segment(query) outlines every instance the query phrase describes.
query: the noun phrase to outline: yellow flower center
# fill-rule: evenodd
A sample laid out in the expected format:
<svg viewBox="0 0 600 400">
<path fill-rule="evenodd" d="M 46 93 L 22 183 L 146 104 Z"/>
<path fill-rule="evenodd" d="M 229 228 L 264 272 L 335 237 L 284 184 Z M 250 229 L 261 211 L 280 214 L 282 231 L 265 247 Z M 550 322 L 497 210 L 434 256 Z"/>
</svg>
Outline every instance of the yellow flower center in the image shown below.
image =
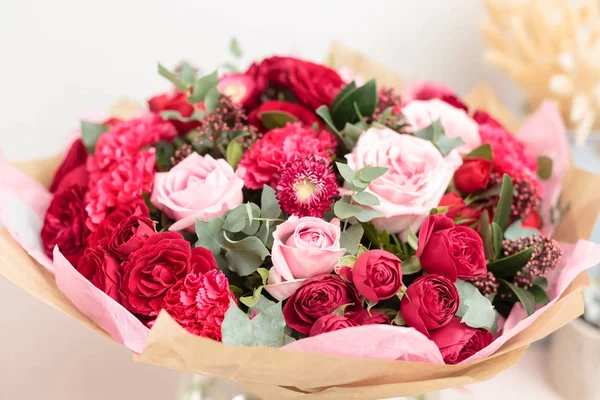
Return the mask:
<svg viewBox="0 0 600 400">
<path fill-rule="evenodd" d="M 244 85 L 236 84 L 231 84 L 224 88 L 223 93 L 225 95 L 230 97 L 234 102 L 238 102 L 242 100 L 244 97 L 246 93 L 246 88 Z"/>
<path fill-rule="evenodd" d="M 303 180 L 294 184 L 294 188 L 297 194 L 297 197 L 302 201 L 307 201 L 315 192 L 316 187 L 314 183 L 311 182 L 306 179 Z"/>
</svg>

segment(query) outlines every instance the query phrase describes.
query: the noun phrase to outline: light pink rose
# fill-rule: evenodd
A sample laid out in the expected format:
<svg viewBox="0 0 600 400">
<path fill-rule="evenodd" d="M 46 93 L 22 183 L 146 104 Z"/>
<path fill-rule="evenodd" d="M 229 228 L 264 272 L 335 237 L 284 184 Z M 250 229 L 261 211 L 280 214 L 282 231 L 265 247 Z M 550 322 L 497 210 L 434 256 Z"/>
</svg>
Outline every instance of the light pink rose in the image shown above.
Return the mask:
<svg viewBox="0 0 600 400">
<path fill-rule="evenodd" d="M 433 208 L 436 207 L 449 184 L 455 171 L 463 162 L 458 152 L 453 151 L 444 158 L 435 146 L 429 141 L 405 134 L 400 134 L 390 129 L 371 128 L 362 134 L 352 152 L 346 155 L 348 166 L 354 170 L 358 170 L 366 166 L 388 167 L 388 171 L 381 177 L 373 181 L 366 190 L 379 198 L 380 205 L 371 207 L 381 213 L 382 217 L 375 218 L 372 222 L 379 231 L 386 230 L 390 233 L 399 233 L 402 239 L 406 241 L 406 232 L 409 226 L 415 233 Z"/>
<path fill-rule="evenodd" d="M 271 257 L 273 265 L 269 272 L 268 283 L 264 288 L 277 300 L 284 300 L 294 293 L 303 283 L 307 279 L 318 275 L 331 273 L 340 258 L 345 254 L 345 249 L 340 248 L 340 239 L 341 233 L 339 220 L 335 219 L 329 222 L 313 217 L 303 217 L 291 216 L 287 221 L 278 226 L 273 234 L 274 240 Z"/>
<path fill-rule="evenodd" d="M 228 210 L 235 208 L 243 202 L 243 180 L 236 175 L 232 167 L 223 159 L 216 160 L 209 155 L 201 156 L 197 153 L 193 153 L 184 160 L 167 172 L 155 174 L 154 187 L 151 198 L 152 204 L 176 221 L 168 230 L 175 231 L 185 230 L 194 232 L 195 219 L 206 221 L 212 218 L 218 217 Z"/>
<path fill-rule="evenodd" d="M 457 148 L 461 155 L 466 155 L 481 144 L 478 125 L 463 109 L 456 108 L 441 99 L 433 99 L 429 100 L 417 100 L 410 102 L 403 107 L 401 111 L 406 120 L 415 132 L 430 125 L 435 121 L 439 119 L 444 129 L 445 133 L 448 137 L 460 137 L 465 144 Z"/>
</svg>

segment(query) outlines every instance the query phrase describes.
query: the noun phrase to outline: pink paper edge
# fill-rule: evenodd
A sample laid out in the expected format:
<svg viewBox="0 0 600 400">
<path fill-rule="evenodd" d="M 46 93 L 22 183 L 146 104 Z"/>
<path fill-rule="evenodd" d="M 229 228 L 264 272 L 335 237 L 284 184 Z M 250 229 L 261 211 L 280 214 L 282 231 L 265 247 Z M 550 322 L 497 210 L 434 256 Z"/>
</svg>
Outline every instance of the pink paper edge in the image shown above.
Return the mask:
<svg viewBox="0 0 600 400">
<path fill-rule="evenodd" d="M 13 195 L 17 197 L 30 207 L 39 216 L 43 219 L 53 197 L 46 188 L 34 179 L 30 177 L 13 166 L 0 159 L 0 205 L 2 207 L 8 196 Z"/>
</svg>

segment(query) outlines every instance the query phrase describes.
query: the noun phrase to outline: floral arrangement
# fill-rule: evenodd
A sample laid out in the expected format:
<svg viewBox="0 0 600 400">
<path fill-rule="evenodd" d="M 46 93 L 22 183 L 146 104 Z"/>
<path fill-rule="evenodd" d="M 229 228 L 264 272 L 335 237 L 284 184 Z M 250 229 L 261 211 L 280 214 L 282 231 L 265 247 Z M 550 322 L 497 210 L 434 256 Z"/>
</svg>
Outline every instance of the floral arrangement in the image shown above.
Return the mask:
<svg viewBox="0 0 600 400">
<path fill-rule="evenodd" d="M 117 340 L 140 354 L 159 317 L 166 315 L 191 334 L 234 346 L 259 346 L 347 356 L 454 364 L 484 359 L 533 322 L 556 302 L 582 270 L 593 264 L 579 257 L 587 248 L 565 248 L 549 236 L 565 207 L 558 201 L 564 166 L 555 153 L 545 154 L 509 132 L 486 111 L 469 109 L 447 86 L 430 83 L 409 84 L 400 94 L 371 80 L 359 85 L 329 67 L 294 58 L 274 56 L 253 64 L 245 71 L 201 76 L 187 63 L 174 72 L 159 65 L 159 73 L 175 85 L 171 91 L 150 98 L 147 109 L 128 119 L 109 118 L 81 122 L 81 129 L 51 181 L 49 192 L 25 190 L 15 197 L 30 207 L 14 206 L 10 215 L 38 215 L 44 219 L 26 226 L 34 231 L 33 238 L 6 212 L 2 220 L 24 249 L 55 275 L 57 286 L 77 308 Z M 354 349 L 343 344 L 362 343 Z"/>
</svg>

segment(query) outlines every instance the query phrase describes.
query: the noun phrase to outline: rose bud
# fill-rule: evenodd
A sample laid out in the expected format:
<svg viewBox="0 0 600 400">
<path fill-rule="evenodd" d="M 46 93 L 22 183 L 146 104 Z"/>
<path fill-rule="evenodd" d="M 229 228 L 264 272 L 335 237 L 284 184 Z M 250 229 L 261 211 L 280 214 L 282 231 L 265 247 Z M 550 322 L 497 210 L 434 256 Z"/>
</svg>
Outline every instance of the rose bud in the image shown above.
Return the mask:
<svg viewBox="0 0 600 400">
<path fill-rule="evenodd" d="M 120 303 L 121 279 L 122 271 L 120 261 L 107 251 L 100 244 L 92 247 L 88 247 L 78 262 L 76 268 L 79 272 L 95 286 Z"/>
<path fill-rule="evenodd" d="M 329 314 L 321 317 L 317 320 L 309 332 L 309 336 L 314 336 L 319 334 L 338 330 L 350 327 L 359 326 L 358 323 L 346 317 L 333 314 Z"/>
<path fill-rule="evenodd" d="M 459 296 L 454 283 L 447 278 L 443 276 L 435 274 L 427 274 L 417 279 L 407 288 L 406 292 L 401 301 L 401 314 L 407 325 L 416 329 L 428 337 L 430 331 L 437 329 L 449 323 L 456 313 L 459 306 Z"/>
<path fill-rule="evenodd" d="M 437 345 L 446 364 L 457 364 L 471 356 L 489 345 L 494 339 L 493 335 L 488 331 L 482 328 L 472 328 L 460 322 L 460 318 L 453 318 L 447 325 L 431 333 L 431 340 Z"/>
<path fill-rule="evenodd" d="M 250 112 L 248 116 L 248 122 L 260 130 L 264 132 L 268 130 L 264 125 L 262 121 L 261 114 L 265 112 L 271 112 L 275 111 L 284 112 L 291 115 L 297 119 L 306 127 L 311 127 L 316 123 L 320 130 L 323 128 L 321 121 L 311 109 L 301 104 L 274 100 L 272 101 L 268 101 L 262 104 L 257 108 Z"/>
<path fill-rule="evenodd" d="M 121 222 L 113 232 L 109 240 L 108 245 L 109 250 L 121 260 L 126 260 L 131 253 L 141 247 L 148 238 L 156 233 L 153 221 L 149 218 L 141 215 L 132 215 Z"/>
<path fill-rule="evenodd" d="M 253 79 L 249 76 L 242 74 L 229 74 L 221 77 L 217 85 L 217 88 L 221 94 L 230 97 L 233 102 L 247 108 L 253 103 L 256 92 L 256 86 Z"/>
<path fill-rule="evenodd" d="M 448 217 L 456 221 L 459 220 L 465 221 L 457 225 L 462 226 L 469 226 L 480 219 L 481 210 L 472 207 L 468 207 L 462 198 L 454 191 L 443 196 L 438 206 L 441 207 L 449 207 L 445 214 Z"/>
<path fill-rule="evenodd" d="M 421 226 L 416 254 L 420 261 L 423 268 L 427 273 L 443 275 L 453 281 L 457 279 L 470 280 L 487 276 L 487 265 L 484 252 L 482 239 L 476 231 L 464 226 L 456 226 L 453 220 L 442 214 L 436 214 L 428 217 Z"/>
<path fill-rule="evenodd" d="M 454 174 L 454 182 L 457 189 L 464 194 L 472 194 L 483 190 L 489 185 L 492 168 L 492 162 L 486 159 L 480 158 L 467 158 Z"/>
<path fill-rule="evenodd" d="M 159 114 L 163 111 L 176 111 L 183 117 L 190 117 L 196 109 L 203 109 L 203 103 L 196 104 L 195 106 L 189 103 L 187 96 L 184 92 L 175 91 L 175 92 L 166 93 L 155 96 L 148 100 L 149 109 L 153 112 Z M 200 121 L 193 121 L 185 122 L 173 119 L 174 120 L 169 120 L 175 127 L 180 134 L 184 134 L 196 128 L 200 125 Z"/>
<path fill-rule="evenodd" d="M 296 291 L 289 298 L 283 309 L 283 313 L 288 326 L 303 334 L 308 334 L 316 321 L 321 317 L 330 314 L 339 307 L 345 305 L 347 306 L 346 311 L 351 313 L 362 307 L 362 303 L 355 288 L 345 282 L 338 276 L 330 274 L 322 274 L 309 279 Z"/>
<path fill-rule="evenodd" d="M 368 311 L 365 309 L 361 309 L 350 316 L 350 318 L 359 325 L 385 324 L 390 324 L 390 318 L 385 314 L 379 311 L 372 309 Z"/>
<path fill-rule="evenodd" d="M 400 290 L 402 286 L 402 277 L 401 260 L 393 254 L 383 250 L 372 250 L 364 253 L 359 256 L 354 265 L 352 272 L 353 283 L 359 292 L 369 301 L 375 303 L 379 301 L 388 299 L 396 295 Z"/>
<path fill-rule="evenodd" d="M 532 211 L 522 222 L 522 227 L 527 227 L 536 229 L 540 229 L 542 226 L 542 222 L 543 224 L 541 217 L 537 211 Z"/>
</svg>

